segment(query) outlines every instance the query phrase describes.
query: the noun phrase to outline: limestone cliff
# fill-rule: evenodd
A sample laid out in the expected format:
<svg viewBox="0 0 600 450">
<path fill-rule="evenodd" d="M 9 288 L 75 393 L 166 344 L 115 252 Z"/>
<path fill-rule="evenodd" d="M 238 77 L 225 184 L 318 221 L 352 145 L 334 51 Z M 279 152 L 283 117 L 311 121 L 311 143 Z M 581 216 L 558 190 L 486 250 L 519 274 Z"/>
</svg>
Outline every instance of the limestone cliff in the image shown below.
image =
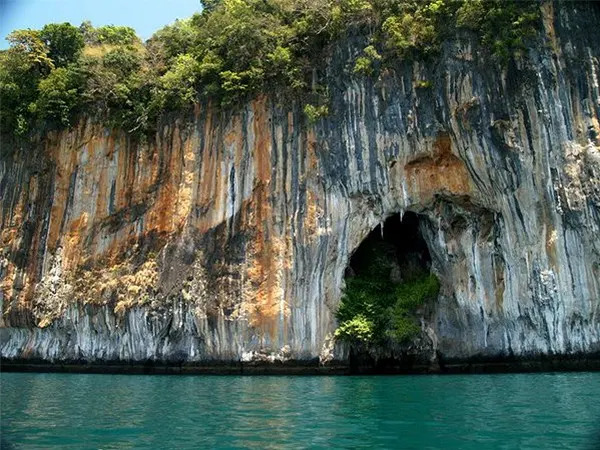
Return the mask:
<svg viewBox="0 0 600 450">
<path fill-rule="evenodd" d="M 333 48 L 323 79 L 331 94 L 330 114 L 313 125 L 307 122 L 300 105 L 268 94 L 225 114 L 207 104 L 198 106 L 192 116 L 167 119 L 153 138 L 143 142 L 84 119 L 73 129 L 47 134 L 30 148 L 12 148 L 4 141 L 0 161 L 1 250 L 0 271 L 2 314 L 0 351 L 3 359 L 159 361 L 344 360 L 347 351 L 332 341 L 337 309 L 350 256 L 372 229 L 394 213 L 416 212 L 442 287 L 438 300 L 422 312 L 423 335 L 431 355 L 457 359 L 600 353 L 600 10 L 594 2 L 567 3 L 558 8 L 544 5 L 544 42 L 523 60 L 504 66 L 491 62 L 467 35 L 445 43 L 442 58 L 430 63 L 404 63 L 374 79 L 352 75 L 352 60 L 365 44 L 352 35 Z"/>
</svg>

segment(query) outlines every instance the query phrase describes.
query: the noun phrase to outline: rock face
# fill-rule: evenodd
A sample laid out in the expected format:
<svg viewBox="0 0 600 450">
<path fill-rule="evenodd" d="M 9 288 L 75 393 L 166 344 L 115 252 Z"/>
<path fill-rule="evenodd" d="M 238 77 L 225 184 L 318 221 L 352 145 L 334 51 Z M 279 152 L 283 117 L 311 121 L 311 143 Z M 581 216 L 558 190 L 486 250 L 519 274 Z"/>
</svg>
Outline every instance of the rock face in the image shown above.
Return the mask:
<svg viewBox="0 0 600 450">
<path fill-rule="evenodd" d="M 350 256 L 369 232 L 393 213 L 416 212 L 442 287 L 438 300 L 423 313 L 423 329 L 432 350 L 449 359 L 588 354 L 600 352 L 600 32 L 600 8 L 593 2 L 545 4 L 543 43 L 523 60 L 503 67 L 490 61 L 468 36 L 446 43 L 442 57 L 433 63 L 405 63 L 373 80 L 352 75 L 352 61 L 365 45 L 361 37 L 349 37 L 333 49 L 324 80 L 331 96 L 330 114 L 314 125 L 307 123 L 300 104 L 286 102 L 275 96 L 263 96 L 228 114 L 207 105 L 198 106 L 192 116 L 166 120 L 154 138 L 140 142 L 85 119 L 71 130 L 48 134 L 30 149 L 3 146 L 0 161 L 1 260 L 0 267 L 2 314 L 0 351 L 3 359 L 113 361 L 208 361 L 344 360 L 347 350 L 334 343 L 335 314 Z"/>
</svg>

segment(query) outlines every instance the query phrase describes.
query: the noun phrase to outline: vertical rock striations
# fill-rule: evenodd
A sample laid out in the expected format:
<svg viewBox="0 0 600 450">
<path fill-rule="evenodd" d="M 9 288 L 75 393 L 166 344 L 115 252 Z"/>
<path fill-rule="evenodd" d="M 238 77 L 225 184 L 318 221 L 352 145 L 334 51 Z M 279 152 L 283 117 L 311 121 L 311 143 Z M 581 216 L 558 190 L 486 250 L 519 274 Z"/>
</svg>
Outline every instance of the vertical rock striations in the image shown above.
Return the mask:
<svg viewBox="0 0 600 450">
<path fill-rule="evenodd" d="M 71 130 L 47 134 L 34 148 L 9 151 L 5 142 L 0 159 L 1 254 L 0 271 L 2 314 L 0 351 L 4 359 L 162 361 L 332 360 L 345 358 L 344 348 L 334 346 L 335 313 L 350 255 L 374 227 L 396 212 L 417 212 L 442 288 L 438 301 L 424 312 L 423 325 L 433 350 L 445 358 L 456 359 L 588 354 L 600 352 L 600 37 L 600 9 L 592 2 L 544 6 L 545 34 L 542 49 L 531 49 L 528 58 L 503 68 L 490 62 L 468 38 L 447 42 L 442 57 L 434 63 L 403 64 L 374 80 L 351 75 L 351 62 L 363 46 L 360 37 L 349 37 L 333 49 L 325 78 L 331 96 L 330 115 L 311 127 L 298 106 L 271 95 L 258 98 L 229 115 L 207 105 L 198 106 L 193 116 L 166 121 L 153 138 L 143 143 L 85 119 Z"/>
</svg>

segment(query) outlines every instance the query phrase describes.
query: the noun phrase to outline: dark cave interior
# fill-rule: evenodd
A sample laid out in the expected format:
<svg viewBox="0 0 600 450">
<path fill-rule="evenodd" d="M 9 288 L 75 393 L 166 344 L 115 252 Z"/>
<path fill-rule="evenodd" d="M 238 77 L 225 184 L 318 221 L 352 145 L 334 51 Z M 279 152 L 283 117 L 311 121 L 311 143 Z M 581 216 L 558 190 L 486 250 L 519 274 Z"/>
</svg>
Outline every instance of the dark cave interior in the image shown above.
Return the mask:
<svg viewBox="0 0 600 450">
<path fill-rule="evenodd" d="M 386 219 L 383 225 L 379 225 L 372 230 L 351 257 L 346 276 L 360 275 L 373 268 L 373 258 L 383 258 L 389 263 L 384 266 L 392 265 L 392 278 L 395 276 L 393 272 L 394 267 L 399 267 L 402 274 L 418 272 L 429 272 L 431 264 L 431 257 L 426 243 L 420 231 L 420 222 L 423 218 L 412 212 L 406 212 L 402 217 L 397 212 Z"/>
</svg>

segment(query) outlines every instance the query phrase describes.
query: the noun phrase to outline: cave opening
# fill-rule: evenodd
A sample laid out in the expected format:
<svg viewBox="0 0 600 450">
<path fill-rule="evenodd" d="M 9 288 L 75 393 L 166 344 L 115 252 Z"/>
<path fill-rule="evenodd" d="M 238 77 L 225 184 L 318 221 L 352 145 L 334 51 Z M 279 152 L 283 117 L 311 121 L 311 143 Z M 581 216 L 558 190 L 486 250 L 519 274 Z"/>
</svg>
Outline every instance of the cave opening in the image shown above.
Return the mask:
<svg viewBox="0 0 600 450">
<path fill-rule="evenodd" d="M 388 277 L 392 283 L 398 283 L 423 273 L 429 273 L 431 265 L 431 256 L 426 242 L 420 230 L 420 217 L 416 213 L 407 212 L 402 216 L 398 213 L 387 218 L 383 224 L 373 229 L 360 245 L 351 257 L 346 273 L 346 277 L 358 276 L 367 274 L 374 269 L 373 258 L 378 259 L 380 263 L 378 269 L 390 269 Z"/>
<path fill-rule="evenodd" d="M 431 269 L 432 258 L 422 232 L 422 217 L 412 211 L 403 215 L 395 214 L 387 218 L 383 224 L 374 228 L 351 256 L 345 275 L 345 287 L 337 314 L 338 326 L 335 336 L 350 344 L 350 365 L 352 370 L 357 361 L 373 361 L 371 355 L 376 354 L 377 365 L 383 362 L 380 355 L 394 353 L 398 349 L 407 348 L 423 335 L 421 319 L 426 302 L 436 300 L 440 287 L 439 281 Z M 395 356 L 391 355 L 387 361 L 395 361 Z"/>
</svg>

